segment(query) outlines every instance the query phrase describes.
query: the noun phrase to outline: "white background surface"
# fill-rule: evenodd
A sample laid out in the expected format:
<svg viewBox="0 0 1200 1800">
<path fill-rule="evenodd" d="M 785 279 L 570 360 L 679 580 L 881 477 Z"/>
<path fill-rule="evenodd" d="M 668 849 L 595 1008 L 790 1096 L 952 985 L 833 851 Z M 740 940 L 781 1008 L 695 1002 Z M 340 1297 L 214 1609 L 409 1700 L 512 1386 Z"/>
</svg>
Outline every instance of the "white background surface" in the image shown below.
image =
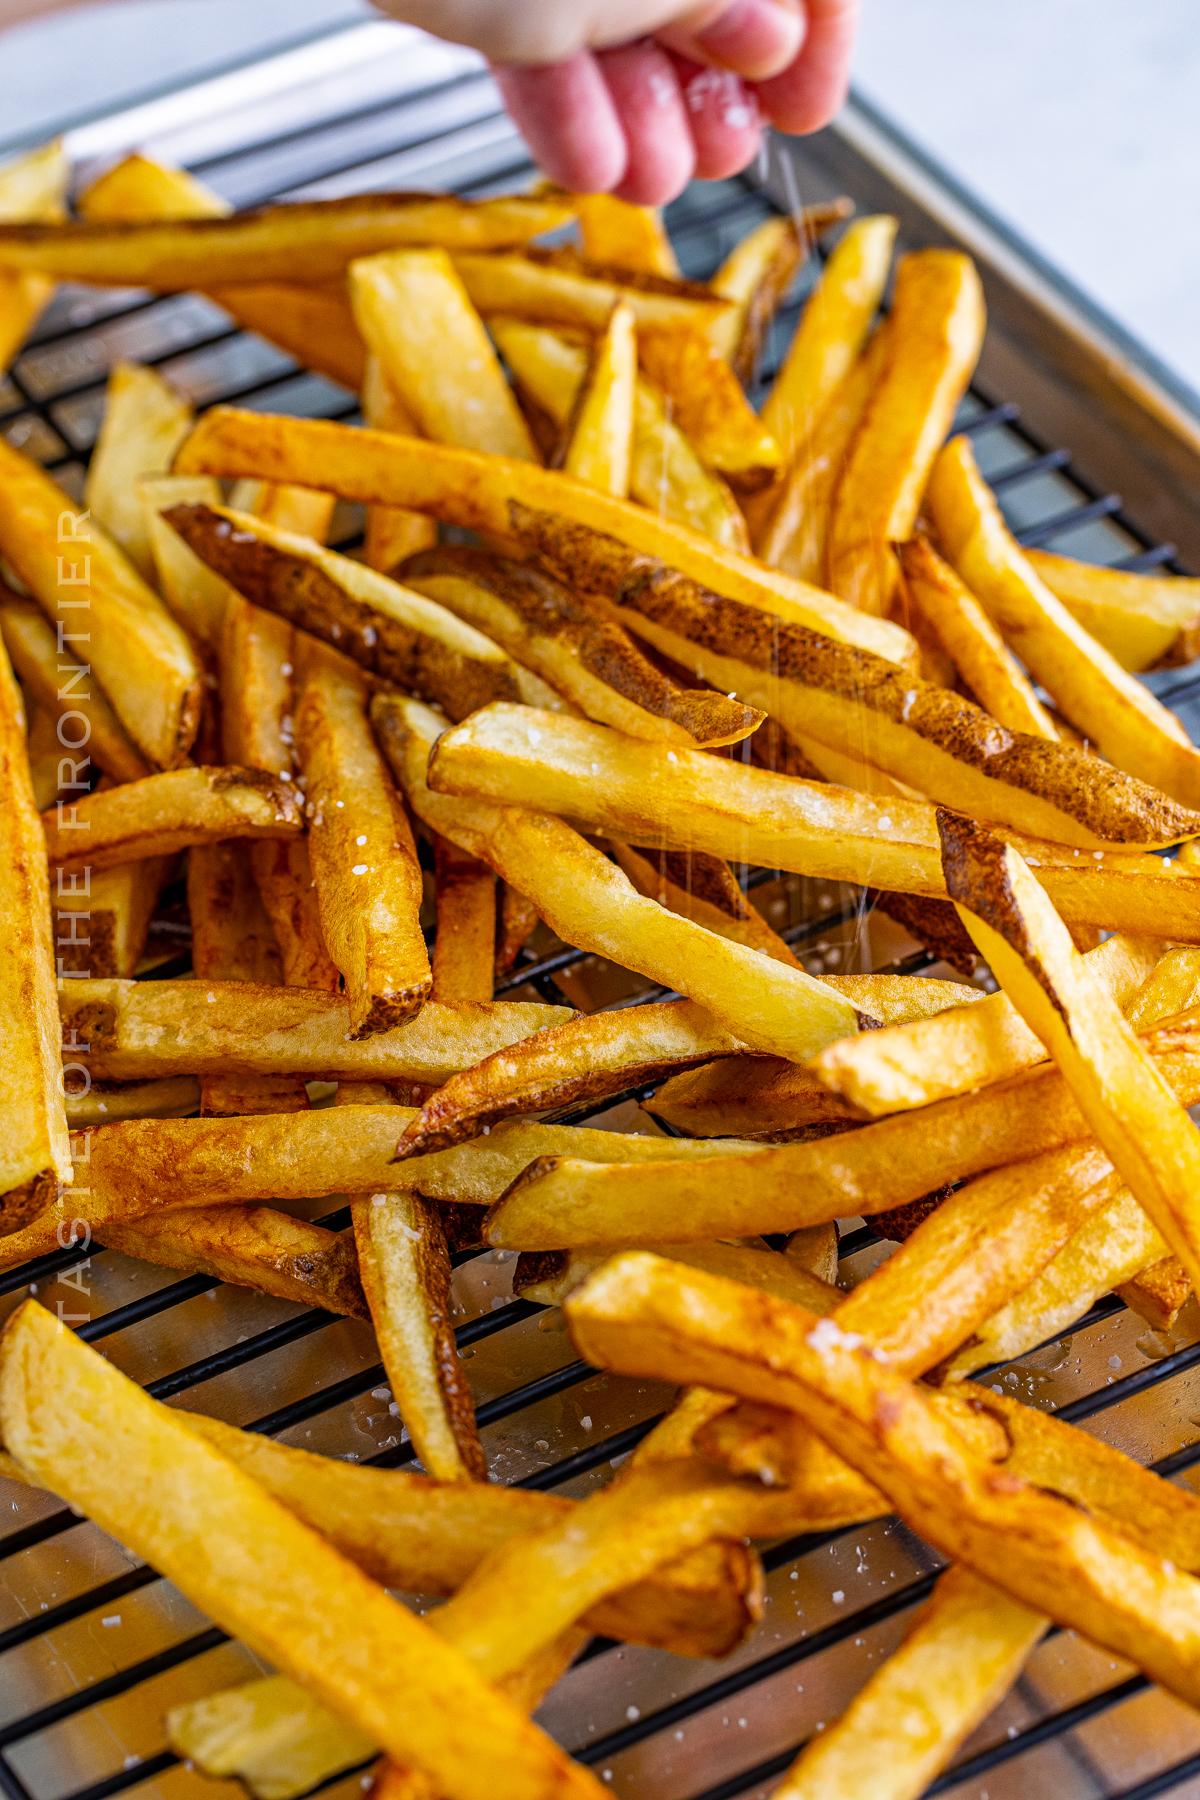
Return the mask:
<svg viewBox="0 0 1200 1800">
<path fill-rule="evenodd" d="M 1200 380 L 1200 0 L 939 0 L 867 0 L 855 80 L 867 96 L 1194 386 Z M 203 75 L 336 24 L 374 15 L 365 0 L 119 0 L 52 16 L 0 38 L 3 104 L 0 141 L 38 132 L 71 118 L 131 100 L 164 84 Z"/>
</svg>

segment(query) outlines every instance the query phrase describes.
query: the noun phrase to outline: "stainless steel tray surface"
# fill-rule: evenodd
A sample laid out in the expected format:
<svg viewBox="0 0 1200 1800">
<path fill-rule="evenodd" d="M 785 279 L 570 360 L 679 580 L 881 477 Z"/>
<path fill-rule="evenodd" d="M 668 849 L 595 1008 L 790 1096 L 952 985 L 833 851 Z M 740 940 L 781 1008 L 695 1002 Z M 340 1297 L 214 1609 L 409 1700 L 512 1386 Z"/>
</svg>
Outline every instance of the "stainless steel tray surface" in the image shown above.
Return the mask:
<svg viewBox="0 0 1200 1800">
<path fill-rule="evenodd" d="M 734 242 L 772 208 L 841 191 L 901 213 L 903 242 L 962 241 L 981 258 L 996 330 L 961 418 L 1020 538 L 1106 563 L 1177 566 L 1175 543 L 1200 542 L 1189 500 L 1200 491 L 1200 434 L 1171 385 L 861 106 L 853 104 L 835 129 L 773 153 L 752 179 L 693 186 L 667 213 L 684 272 L 707 277 Z M 834 1718 L 898 1641 L 941 1566 L 931 1550 L 895 1520 L 767 1546 L 768 1602 L 762 1626 L 720 1665 L 594 1640 L 537 1715 L 545 1727 L 623 1796 L 702 1800 L 765 1794 L 804 1740 Z M 136 1557 L 50 1496 L 0 1482 L 0 1788 L 9 1800 L 102 1800 L 130 1789 L 169 1800 L 210 1800 L 214 1788 L 163 1746 L 166 1709 L 255 1674 L 259 1665 Z M 240 205 L 283 195 L 419 184 L 481 194 L 522 184 L 533 172 L 478 59 L 413 35 L 386 39 L 372 25 L 69 134 L 83 159 L 136 147 L 175 156 Z M 412 1461 L 367 1326 L 196 1277 L 181 1280 L 92 1243 L 0 1276 L 0 1318 L 32 1292 L 154 1395 L 330 1455 L 396 1468 Z M 219 401 L 352 421 L 356 397 L 301 369 L 202 299 L 72 288 L 61 291 L 0 389 L 0 429 L 78 491 L 96 431 L 107 369 L 121 356 L 155 364 L 199 407 Z M 1200 1797 L 1200 1718 L 1069 1632 L 1045 1640 L 1014 1689 L 930 1792 L 980 1800 Z M 458 1345 L 468 1363 L 493 1479 L 582 1496 L 609 1477 L 671 1403 L 670 1388 L 596 1373 L 575 1359 L 559 1313 L 511 1298 L 512 1253 L 461 1255 L 454 1278 Z M 1165 1474 L 1189 1483 L 1200 1460 L 1200 1314 L 1165 1341 L 1109 1296 L 1061 1339 L 981 1377 L 1099 1433 Z M 741 876 L 813 972 L 882 967 L 947 974 L 853 890 L 746 868 Z M 501 993 L 564 997 L 589 1009 L 663 997 L 638 978 L 547 938 L 544 930 Z M 655 1131 L 638 1091 L 568 1115 L 613 1129 Z M 854 1219 L 843 1224 L 841 1278 L 849 1286 L 888 1252 Z M 1193 668 L 1150 678 L 1200 738 L 1200 676 Z M 782 312 L 761 371 L 767 379 L 794 326 L 812 270 Z M 1114 468 L 1154 502 L 1128 515 L 1108 486 Z M 336 1195 L 306 1208 L 330 1226 L 349 1222 Z M 357 1769 L 326 1787 L 348 1798 L 368 1779 Z M 1080 427 L 1066 451 L 1052 434 L 1062 420 Z M 351 543 L 359 521 L 345 508 L 337 529 Z M 186 971 L 186 952 L 154 973 Z"/>
</svg>

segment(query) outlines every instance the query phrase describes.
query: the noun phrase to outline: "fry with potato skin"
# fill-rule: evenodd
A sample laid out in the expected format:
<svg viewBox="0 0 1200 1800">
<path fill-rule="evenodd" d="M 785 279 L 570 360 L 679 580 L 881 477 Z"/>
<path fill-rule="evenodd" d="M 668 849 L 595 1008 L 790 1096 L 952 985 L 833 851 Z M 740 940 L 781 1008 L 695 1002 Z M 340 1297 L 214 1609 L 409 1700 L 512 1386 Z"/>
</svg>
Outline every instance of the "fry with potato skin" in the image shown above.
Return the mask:
<svg viewBox="0 0 1200 1800">
<path fill-rule="evenodd" d="M 491 865 L 501 877 L 525 890 L 546 922 L 564 941 L 612 959 L 694 999 L 731 1031 L 736 1017 L 739 1040 L 748 1048 L 803 1060 L 807 1043 L 823 1044 L 857 1029 L 856 1009 L 827 985 L 665 910 L 638 893 L 621 871 L 583 837 L 555 815 L 452 799 L 430 791 L 424 779 L 430 753 L 444 722 L 418 702 L 379 693 L 372 703 L 372 716 L 386 754 L 413 810 L 427 825 Z"/>
<path fill-rule="evenodd" d="M 360 1280 L 353 1236 L 348 1232 L 334 1232 L 264 1206 L 230 1207 L 223 1204 L 162 1211 L 154 1216 L 105 1221 L 105 1246 L 154 1264 L 192 1273 L 212 1274 L 216 1279 L 349 1317 L 366 1318 L 368 1314 Z"/>
<path fill-rule="evenodd" d="M 0 1351 L 0 1426 L 6 1444 L 28 1474 L 71 1500 L 179 1585 L 195 1603 L 398 1759 L 421 1765 L 454 1800 L 567 1800 L 567 1796 L 598 1795 L 601 1787 L 473 1674 L 466 1661 L 230 1463 L 30 1300 L 10 1319 Z M 148 1493 L 147 1470 L 160 1471 Z"/>
<path fill-rule="evenodd" d="M 1050 902 L 1018 853 L 969 820 L 938 810 L 948 891 L 1001 986 L 1052 1055 L 1100 1143 L 1194 1280 L 1200 1279 L 1200 1133 L 1124 1018 L 1115 1000 L 1095 981 Z"/>
<path fill-rule="evenodd" d="M 403 566 L 405 581 L 497 642 L 518 661 L 532 669 L 588 717 L 638 738 L 709 747 L 742 740 L 759 726 L 764 714 L 713 691 L 680 689 L 650 663 L 622 625 L 599 614 L 552 577 L 482 550 L 446 545 L 420 553 Z"/>
<path fill-rule="evenodd" d="M 199 717 L 200 690 L 197 666 L 184 633 L 114 542 L 83 514 L 76 514 L 53 479 L 33 461 L 5 443 L 0 443 L 0 550 L 54 626 L 63 623 L 63 635 L 69 646 L 71 622 L 79 613 L 62 611 L 65 587 L 74 608 L 87 607 L 88 662 L 122 724 L 151 766 L 168 769 L 183 761 L 194 739 Z"/>
<path fill-rule="evenodd" d="M 386 1031 L 415 1016 L 430 993 L 432 977 L 419 916 L 424 891 L 415 844 L 404 808 L 375 746 L 367 719 L 365 686 L 353 666 L 314 643 L 299 649 L 299 688 L 296 721 L 297 755 L 304 778 L 310 855 L 324 941 L 342 975 L 350 1002 L 352 1036 L 363 1037 Z"/>
<path fill-rule="evenodd" d="M 104 869 L 133 860 L 168 855 L 192 845 L 209 844 L 240 837 L 287 838 L 299 835 L 303 822 L 295 789 L 259 769 L 187 766 L 87 795 L 73 805 L 74 820 L 60 823 L 56 811 L 45 813 L 42 820 L 50 866 L 67 870 Z M 85 850 L 73 830 L 88 831 Z"/>
</svg>

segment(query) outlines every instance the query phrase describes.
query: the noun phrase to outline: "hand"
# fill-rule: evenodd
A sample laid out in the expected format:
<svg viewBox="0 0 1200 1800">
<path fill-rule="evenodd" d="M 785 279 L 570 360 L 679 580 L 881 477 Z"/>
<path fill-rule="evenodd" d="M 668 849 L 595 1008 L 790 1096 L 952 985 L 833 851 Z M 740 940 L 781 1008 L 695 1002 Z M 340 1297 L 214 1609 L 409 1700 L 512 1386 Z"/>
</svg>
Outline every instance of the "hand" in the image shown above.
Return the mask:
<svg viewBox="0 0 1200 1800">
<path fill-rule="evenodd" d="M 764 121 L 790 133 L 813 131 L 828 121 L 845 96 L 860 0 L 709 0 L 681 7 L 680 0 L 375 0 L 382 10 L 450 40 L 471 44 L 489 58 L 506 105 L 540 167 L 560 185 L 578 191 L 610 191 L 637 204 L 658 205 L 677 195 L 691 178 L 718 179 L 743 168 L 758 150 Z"/>
</svg>

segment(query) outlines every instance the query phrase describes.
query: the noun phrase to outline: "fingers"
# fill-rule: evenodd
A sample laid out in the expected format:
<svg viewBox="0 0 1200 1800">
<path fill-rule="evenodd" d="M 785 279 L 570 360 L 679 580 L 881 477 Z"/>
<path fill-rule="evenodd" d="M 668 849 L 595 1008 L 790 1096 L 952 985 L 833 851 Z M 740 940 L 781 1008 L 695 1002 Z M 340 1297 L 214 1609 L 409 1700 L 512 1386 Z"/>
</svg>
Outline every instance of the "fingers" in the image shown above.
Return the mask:
<svg viewBox="0 0 1200 1800">
<path fill-rule="evenodd" d="M 721 180 L 743 169 L 755 156 L 761 140 L 761 116 L 754 89 L 730 72 L 704 67 L 675 58 L 695 151 L 694 175 L 701 180 Z"/>
<path fill-rule="evenodd" d="M 815 131 L 830 121 L 848 92 L 851 59 L 858 22 L 861 0 L 807 0 L 808 29 L 802 52 L 790 67 L 757 85 L 760 106 L 771 122 L 784 132 L 798 134 Z"/>
<path fill-rule="evenodd" d="M 624 178 L 630 161 L 627 138 L 607 83 L 595 57 L 582 50 L 564 61 L 539 66 L 495 65 L 492 70 L 504 103 L 538 164 L 551 179 L 568 189 L 583 192 L 613 191 Z"/>
<path fill-rule="evenodd" d="M 730 71 L 749 80 L 760 81 L 782 74 L 794 63 L 805 40 L 806 20 L 802 0 L 730 0 L 722 6 L 705 5 L 656 33 L 660 41 L 691 62 Z"/>
<path fill-rule="evenodd" d="M 618 197 L 639 205 L 660 205 L 681 192 L 695 169 L 696 155 L 688 114 L 674 64 L 664 49 L 650 40 L 599 53 L 596 59 L 624 134 L 627 151 L 626 172 L 613 190 Z"/>
</svg>

